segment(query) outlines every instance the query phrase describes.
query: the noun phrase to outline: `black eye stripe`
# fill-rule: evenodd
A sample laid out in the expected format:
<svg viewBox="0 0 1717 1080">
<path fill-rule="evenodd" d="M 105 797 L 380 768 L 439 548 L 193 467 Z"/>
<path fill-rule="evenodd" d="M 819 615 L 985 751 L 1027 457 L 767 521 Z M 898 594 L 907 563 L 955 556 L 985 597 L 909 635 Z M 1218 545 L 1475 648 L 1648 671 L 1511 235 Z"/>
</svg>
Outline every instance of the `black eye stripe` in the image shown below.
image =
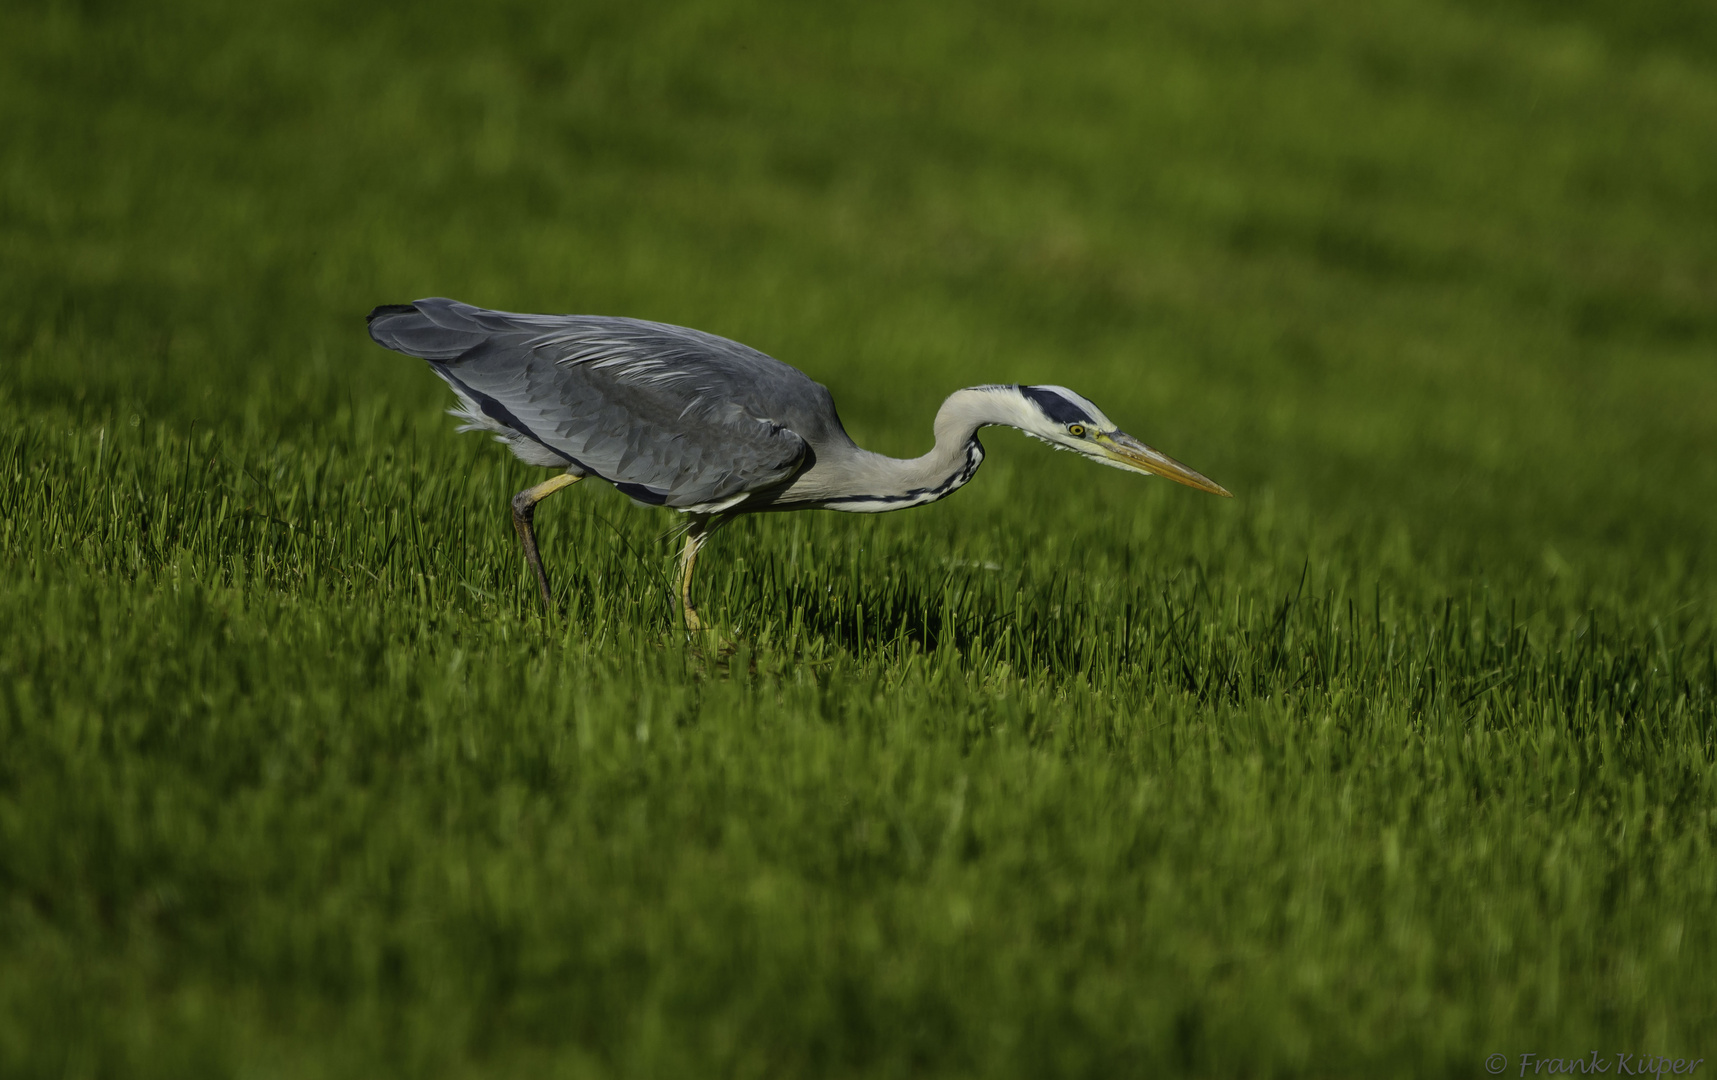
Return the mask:
<svg viewBox="0 0 1717 1080">
<path fill-rule="evenodd" d="M 1090 424 L 1094 421 L 1081 408 L 1055 392 L 1040 387 L 1023 385 L 1018 388 L 1022 394 L 1037 405 L 1051 421 L 1061 424 L 1070 424 L 1075 423 Z"/>
</svg>

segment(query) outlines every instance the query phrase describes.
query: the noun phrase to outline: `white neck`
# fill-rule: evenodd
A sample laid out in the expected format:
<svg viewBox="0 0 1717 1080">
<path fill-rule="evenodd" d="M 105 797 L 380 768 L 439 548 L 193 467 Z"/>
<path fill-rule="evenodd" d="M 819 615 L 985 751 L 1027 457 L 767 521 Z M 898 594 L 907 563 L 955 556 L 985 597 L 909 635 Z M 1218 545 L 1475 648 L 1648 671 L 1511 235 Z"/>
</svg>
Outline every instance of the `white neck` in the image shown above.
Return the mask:
<svg viewBox="0 0 1717 1080">
<path fill-rule="evenodd" d="M 922 505 L 939 500 L 971 480 L 983 458 L 983 450 L 975 435 L 984 426 L 1004 425 L 1024 428 L 1032 419 L 1032 408 L 1012 386 L 987 386 L 957 390 L 940 407 L 934 424 L 935 446 L 918 458 L 898 459 L 853 447 L 853 452 L 819 460 L 792 488 L 788 497 L 793 502 L 813 502 L 830 509 L 854 512 L 880 512 Z"/>
</svg>

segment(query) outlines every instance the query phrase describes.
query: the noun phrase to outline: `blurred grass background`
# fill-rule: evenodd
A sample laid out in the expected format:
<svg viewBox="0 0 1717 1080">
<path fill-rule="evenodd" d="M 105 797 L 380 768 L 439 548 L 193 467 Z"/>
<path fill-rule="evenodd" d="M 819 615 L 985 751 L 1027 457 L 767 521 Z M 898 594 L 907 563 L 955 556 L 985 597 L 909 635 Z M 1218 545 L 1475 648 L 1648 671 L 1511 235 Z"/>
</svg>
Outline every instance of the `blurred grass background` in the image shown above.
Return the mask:
<svg viewBox="0 0 1717 1080">
<path fill-rule="evenodd" d="M 1189 5 L 443 5 L 12 3 L 0 10 L 0 560 L 0 1070 L 9 1075 L 1475 1075 L 1485 1054 L 1717 1051 L 1713 547 L 1717 506 L 1717 9 L 1690 3 L 1230 2 Z M 506 497 L 539 476 L 482 439 L 452 435 L 442 384 L 364 336 L 368 308 L 432 294 L 513 310 L 617 313 L 697 326 L 756 345 L 825 381 L 862 445 L 917 454 L 949 389 L 989 381 L 1060 382 L 1238 494 L 1231 504 L 1095 468 L 994 431 L 980 478 L 945 504 L 875 519 L 813 514 L 738 523 L 708 550 L 700 590 L 730 646 L 683 641 L 662 591 L 669 520 L 584 486 L 543 508 L 543 543 L 571 619 L 540 620 L 505 522 Z"/>
</svg>

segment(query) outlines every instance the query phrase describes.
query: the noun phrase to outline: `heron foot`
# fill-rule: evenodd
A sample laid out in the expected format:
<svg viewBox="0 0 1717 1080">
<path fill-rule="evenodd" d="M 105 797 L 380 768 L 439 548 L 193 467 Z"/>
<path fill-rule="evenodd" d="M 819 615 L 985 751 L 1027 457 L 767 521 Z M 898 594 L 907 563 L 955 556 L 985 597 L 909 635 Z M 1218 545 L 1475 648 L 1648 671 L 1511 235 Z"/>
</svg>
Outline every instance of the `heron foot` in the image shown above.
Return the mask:
<svg viewBox="0 0 1717 1080">
<path fill-rule="evenodd" d="M 511 501 L 513 525 L 520 538 L 528 564 L 535 573 L 545 612 L 552 615 L 554 610 L 548 578 L 538 550 L 533 524 L 535 507 L 540 501 L 583 478 L 581 475 L 562 474 L 542 483 L 517 493 Z"/>
</svg>

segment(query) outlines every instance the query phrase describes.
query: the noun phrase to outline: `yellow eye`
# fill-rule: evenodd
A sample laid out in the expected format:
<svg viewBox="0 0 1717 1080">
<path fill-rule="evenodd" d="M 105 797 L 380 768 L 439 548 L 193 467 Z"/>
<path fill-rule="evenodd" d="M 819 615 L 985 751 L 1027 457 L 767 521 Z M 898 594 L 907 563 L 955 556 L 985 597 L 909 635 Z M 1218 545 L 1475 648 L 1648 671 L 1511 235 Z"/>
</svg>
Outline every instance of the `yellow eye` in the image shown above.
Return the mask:
<svg viewBox="0 0 1717 1080">
<path fill-rule="evenodd" d="M 1086 429 L 1083 425 L 1077 424 L 1073 424 L 1068 427 L 1069 434 L 1075 437 L 1084 437 L 1086 433 Z"/>
</svg>

